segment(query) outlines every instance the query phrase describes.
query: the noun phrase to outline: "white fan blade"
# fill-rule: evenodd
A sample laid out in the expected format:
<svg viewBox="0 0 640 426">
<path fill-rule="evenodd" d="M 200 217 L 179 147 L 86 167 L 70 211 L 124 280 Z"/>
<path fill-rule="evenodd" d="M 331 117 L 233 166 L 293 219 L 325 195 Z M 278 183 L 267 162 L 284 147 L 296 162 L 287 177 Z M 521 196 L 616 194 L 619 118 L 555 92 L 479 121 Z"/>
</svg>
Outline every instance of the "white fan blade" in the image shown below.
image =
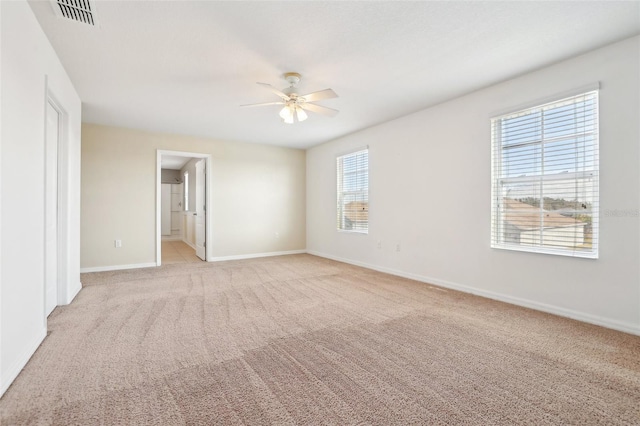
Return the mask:
<svg viewBox="0 0 640 426">
<path fill-rule="evenodd" d="M 256 83 L 267 88 L 280 97 L 285 101 L 291 100 L 290 99 L 290 97 L 281 91 L 270 85 L 265 83 L 261 83 L 260 82 Z"/>
<path fill-rule="evenodd" d="M 338 97 L 338 95 L 331 89 L 326 89 L 319 91 L 310 93 L 306 95 L 300 96 L 305 99 L 306 102 L 314 102 L 320 100 L 334 98 Z"/>
<path fill-rule="evenodd" d="M 261 103 L 251 104 L 239 105 L 242 107 L 254 107 L 258 106 L 277 105 L 283 105 L 286 103 L 282 101 L 278 101 L 280 102 L 271 102 Z"/>
<path fill-rule="evenodd" d="M 338 114 L 339 111 L 334 109 L 310 103 L 304 103 L 300 105 L 301 108 L 317 113 L 325 115 L 332 117 Z"/>
</svg>

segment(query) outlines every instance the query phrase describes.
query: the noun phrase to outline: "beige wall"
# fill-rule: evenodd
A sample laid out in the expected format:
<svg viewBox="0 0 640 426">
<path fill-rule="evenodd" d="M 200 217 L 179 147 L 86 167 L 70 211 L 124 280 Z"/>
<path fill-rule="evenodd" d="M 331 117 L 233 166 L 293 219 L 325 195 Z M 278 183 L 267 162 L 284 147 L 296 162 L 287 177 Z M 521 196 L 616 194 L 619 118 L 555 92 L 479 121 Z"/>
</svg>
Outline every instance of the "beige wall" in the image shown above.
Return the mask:
<svg viewBox="0 0 640 426">
<path fill-rule="evenodd" d="M 305 152 L 301 150 L 167 134 L 154 133 L 85 123 L 82 127 L 82 150 L 81 267 L 86 269 L 155 264 L 156 226 L 156 150 L 167 150 L 211 154 L 213 162 L 210 212 L 213 218 L 213 258 L 301 250 L 306 246 L 305 223 Z M 122 240 L 122 248 L 114 248 L 114 239 Z"/>
</svg>

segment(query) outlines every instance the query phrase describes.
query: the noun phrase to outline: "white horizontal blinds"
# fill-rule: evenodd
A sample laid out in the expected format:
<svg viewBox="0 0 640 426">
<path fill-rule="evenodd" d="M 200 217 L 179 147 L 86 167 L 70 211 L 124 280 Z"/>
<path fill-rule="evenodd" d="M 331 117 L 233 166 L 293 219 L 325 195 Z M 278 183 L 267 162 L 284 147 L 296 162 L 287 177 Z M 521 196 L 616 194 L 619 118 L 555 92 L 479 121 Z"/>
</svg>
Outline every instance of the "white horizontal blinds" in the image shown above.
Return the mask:
<svg viewBox="0 0 640 426">
<path fill-rule="evenodd" d="M 344 230 L 368 233 L 368 216 L 369 212 L 368 197 L 368 149 L 361 150 L 337 157 L 337 229 Z"/>
<path fill-rule="evenodd" d="M 516 249 L 585 257 L 597 257 L 598 245 L 598 92 L 593 91 L 543 105 L 494 118 L 492 124 L 492 247 Z"/>
</svg>

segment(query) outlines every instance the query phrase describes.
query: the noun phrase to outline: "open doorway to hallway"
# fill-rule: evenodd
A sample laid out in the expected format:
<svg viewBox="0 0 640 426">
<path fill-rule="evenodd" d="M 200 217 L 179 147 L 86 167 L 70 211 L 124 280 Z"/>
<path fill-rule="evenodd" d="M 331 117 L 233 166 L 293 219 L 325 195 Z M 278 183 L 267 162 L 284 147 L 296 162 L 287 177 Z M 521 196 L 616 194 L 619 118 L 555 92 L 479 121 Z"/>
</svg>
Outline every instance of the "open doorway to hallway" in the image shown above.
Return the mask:
<svg viewBox="0 0 640 426">
<path fill-rule="evenodd" d="M 208 179 L 206 171 L 210 169 L 211 159 L 210 155 L 190 152 L 182 152 L 158 150 L 157 159 L 157 201 L 156 205 L 157 235 L 156 245 L 157 249 L 156 260 L 157 266 L 166 263 L 183 263 L 187 261 L 193 261 L 195 255 L 200 262 L 211 257 L 210 250 L 206 243 L 210 238 L 210 215 L 207 208 L 209 202 Z M 176 242 L 181 244 L 167 244 Z"/>
</svg>

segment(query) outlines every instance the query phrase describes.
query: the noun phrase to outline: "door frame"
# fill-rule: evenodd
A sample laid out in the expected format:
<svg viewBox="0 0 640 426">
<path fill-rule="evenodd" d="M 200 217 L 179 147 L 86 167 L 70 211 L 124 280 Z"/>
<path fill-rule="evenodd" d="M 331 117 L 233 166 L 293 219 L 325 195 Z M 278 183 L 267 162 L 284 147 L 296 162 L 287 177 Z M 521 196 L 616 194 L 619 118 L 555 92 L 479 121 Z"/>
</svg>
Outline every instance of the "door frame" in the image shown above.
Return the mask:
<svg viewBox="0 0 640 426">
<path fill-rule="evenodd" d="M 69 116 L 63 105 L 52 91 L 48 84 L 48 80 L 45 80 L 46 92 L 44 107 L 44 125 L 45 131 L 43 140 L 45 153 L 44 160 L 44 180 L 43 184 L 45 188 L 47 183 L 46 160 L 47 145 L 46 134 L 47 106 L 50 104 L 58 113 L 57 170 L 57 274 L 56 306 L 64 305 L 69 303 L 69 275 L 71 254 L 70 253 L 71 247 L 70 242 L 71 218 L 70 199 L 71 187 L 68 134 Z M 44 296 L 43 301 L 43 309 L 45 328 L 47 323 L 46 302 L 47 282 L 45 277 L 43 281 Z M 46 231 L 43 235 L 44 266 L 46 271 Z M 44 225 L 46 226 L 47 212 L 45 206 L 44 215 Z M 43 200 L 46 207 L 46 192 Z"/>
<path fill-rule="evenodd" d="M 205 254 L 206 261 L 210 261 L 213 257 L 213 245 L 212 208 L 212 172 L 212 155 L 208 154 L 193 152 L 162 150 L 158 149 L 156 161 L 156 265 L 161 266 L 161 245 L 162 241 L 161 228 L 161 186 L 162 182 L 161 175 L 161 163 L 163 155 L 204 159 L 206 160 L 205 191 Z"/>
<path fill-rule="evenodd" d="M 195 162 L 195 196 L 194 198 L 196 205 L 194 213 L 196 216 L 194 226 L 195 237 L 194 242 L 196 254 L 197 257 L 203 260 L 207 260 L 206 251 L 206 213 L 207 209 L 206 202 L 206 192 L 207 188 L 206 179 L 207 173 L 206 160 L 203 164 L 204 159 L 201 159 Z M 205 202 L 203 206 L 201 196 L 205 194 Z M 203 213 L 205 216 L 204 220 L 201 218 Z M 204 225 L 204 232 L 200 229 Z M 198 244 L 202 241 L 202 247 Z M 199 239 L 204 236 L 203 240 Z"/>
</svg>

